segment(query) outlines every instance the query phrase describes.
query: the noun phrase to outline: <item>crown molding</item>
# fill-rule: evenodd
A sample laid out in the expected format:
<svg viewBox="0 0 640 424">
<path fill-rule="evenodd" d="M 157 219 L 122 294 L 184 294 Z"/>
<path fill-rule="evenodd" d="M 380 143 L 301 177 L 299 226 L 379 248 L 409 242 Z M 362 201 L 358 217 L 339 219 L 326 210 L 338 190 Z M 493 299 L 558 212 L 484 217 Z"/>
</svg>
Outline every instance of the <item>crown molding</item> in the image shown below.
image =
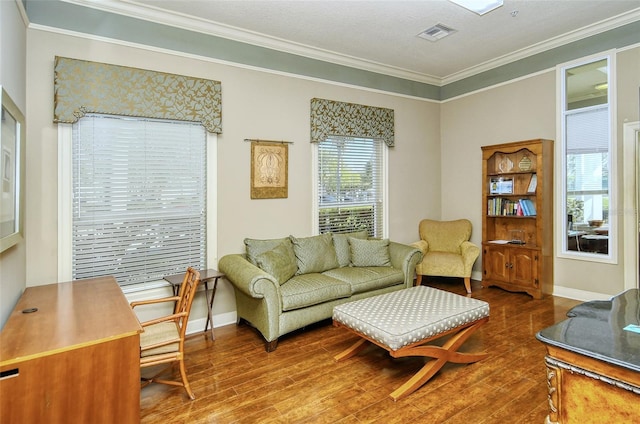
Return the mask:
<svg viewBox="0 0 640 424">
<path fill-rule="evenodd" d="M 449 84 L 475 75 L 549 50 L 595 35 L 635 22 L 640 20 L 640 7 L 631 11 L 599 22 L 594 24 L 547 40 L 519 50 L 467 69 L 447 76 L 442 79 L 441 86 Z"/>
<path fill-rule="evenodd" d="M 290 41 L 196 17 L 173 12 L 169 12 L 150 6 L 135 4 L 127 0 L 60 0 L 67 3 L 83 6 L 106 12 L 114 13 L 151 22 L 232 40 L 270 49 L 367 71 L 433 85 L 441 86 L 441 79 L 437 77 L 342 54 Z"/>
<path fill-rule="evenodd" d="M 446 85 L 554 48 L 576 41 L 640 20 L 640 7 L 631 11 L 533 45 L 441 78 L 338 53 L 258 33 L 200 18 L 163 10 L 156 7 L 138 4 L 131 0 L 60 0 L 64 2 L 165 25 L 219 37 L 309 58 L 381 74 L 442 87 Z"/>
</svg>

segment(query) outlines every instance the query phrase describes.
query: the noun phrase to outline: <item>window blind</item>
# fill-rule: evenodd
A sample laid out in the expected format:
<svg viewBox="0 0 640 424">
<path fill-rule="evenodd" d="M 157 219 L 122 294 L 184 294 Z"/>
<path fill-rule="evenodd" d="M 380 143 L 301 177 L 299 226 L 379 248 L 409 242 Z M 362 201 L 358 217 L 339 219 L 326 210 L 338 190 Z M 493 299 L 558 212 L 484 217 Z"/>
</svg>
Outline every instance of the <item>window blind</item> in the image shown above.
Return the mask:
<svg viewBox="0 0 640 424">
<path fill-rule="evenodd" d="M 167 275 L 184 272 L 188 265 L 204 270 L 206 254 L 206 138 L 204 126 L 196 123 L 129 118 L 89 114 L 73 125 L 73 142 L 72 269 L 73 279 L 89 278 L 103 275 L 113 275 L 121 286 L 158 280 Z"/>
<path fill-rule="evenodd" d="M 331 232 L 340 233 L 366 229 L 371 237 L 383 237 L 383 211 L 382 164 L 383 144 L 380 140 L 346 137 L 331 137 L 318 144 L 318 179 L 319 209 L 319 233 Z"/>
<path fill-rule="evenodd" d="M 606 193 L 608 188 L 608 162 L 609 140 L 609 126 L 608 107 L 606 106 L 595 108 L 591 108 L 572 113 L 566 114 L 567 180 L 567 190 L 574 193 L 583 192 L 593 192 Z"/>
<path fill-rule="evenodd" d="M 583 110 L 578 110 L 577 112 L 567 113 L 566 118 L 566 145 L 568 154 L 574 154 L 600 152 L 606 152 L 609 148 L 609 125 L 608 106 L 591 109 Z"/>
</svg>

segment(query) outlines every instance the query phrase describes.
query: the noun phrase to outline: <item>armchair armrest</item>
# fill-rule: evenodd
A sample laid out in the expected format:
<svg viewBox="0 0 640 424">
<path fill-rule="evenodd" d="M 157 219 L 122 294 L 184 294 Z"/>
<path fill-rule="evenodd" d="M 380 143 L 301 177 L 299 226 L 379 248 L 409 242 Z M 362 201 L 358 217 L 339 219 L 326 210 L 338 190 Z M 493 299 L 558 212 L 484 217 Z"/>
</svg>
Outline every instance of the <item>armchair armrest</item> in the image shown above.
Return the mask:
<svg viewBox="0 0 640 424">
<path fill-rule="evenodd" d="M 140 323 L 140 324 L 144 329 L 144 327 L 168 321 L 172 321 L 176 320 L 176 319 L 187 315 L 187 313 L 185 312 L 181 312 L 173 314 L 166 316 L 164 316 L 150 320 Z"/>
<path fill-rule="evenodd" d="M 474 244 L 468 241 L 466 241 L 461 244 L 461 254 L 463 257 L 463 261 L 465 269 L 465 275 L 471 275 L 473 265 L 478 257 L 480 253 L 480 248 Z"/>
<path fill-rule="evenodd" d="M 161 298 L 144 300 L 131 302 L 130 305 L 132 309 L 136 307 L 136 306 L 154 304 L 166 302 L 175 302 L 179 300 L 181 298 L 178 296 L 172 296 L 170 297 L 165 297 Z"/>
<path fill-rule="evenodd" d="M 224 256 L 219 260 L 218 267 L 221 272 L 225 274 L 227 280 L 231 282 L 235 288 L 247 295 L 254 298 L 263 298 L 265 294 L 274 292 L 279 295 L 280 289 L 280 285 L 273 276 L 251 263 L 242 254 L 230 254 Z"/>
</svg>

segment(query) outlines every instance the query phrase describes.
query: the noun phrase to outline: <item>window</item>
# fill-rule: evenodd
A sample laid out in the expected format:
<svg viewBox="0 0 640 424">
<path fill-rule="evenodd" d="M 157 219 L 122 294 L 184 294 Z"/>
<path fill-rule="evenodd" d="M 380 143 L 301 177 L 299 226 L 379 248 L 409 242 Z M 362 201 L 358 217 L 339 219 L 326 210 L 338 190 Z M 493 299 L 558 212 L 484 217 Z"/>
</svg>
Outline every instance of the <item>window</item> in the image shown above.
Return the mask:
<svg viewBox="0 0 640 424">
<path fill-rule="evenodd" d="M 72 280 L 103 275 L 113 275 L 121 286 L 160 280 L 163 276 L 183 272 L 187 266 L 206 269 L 207 200 L 206 149 L 207 135 L 203 126 L 198 123 L 143 119 L 88 114 L 72 126 L 71 223 L 71 266 Z"/>
<path fill-rule="evenodd" d="M 575 63 L 561 68 L 562 96 L 562 138 L 561 136 L 563 182 L 561 218 L 564 225 L 562 254 L 574 257 L 580 257 L 584 259 L 613 260 L 613 239 L 616 222 L 614 214 L 609 212 L 615 210 L 614 201 L 614 176 L 611 166 L 614 160 L 614 151 L 612 141 L 612 106 L 613 102 L 612 77 L 612 57 L 602 57 L 587 62 Z"/>
<path fill-rule="evenodd" d="M 340 233 L 366 229 L 370 237 L 384 237 L 386 232 L 386 193 L 385 176 L 386 150 L 382 141 L 373 139 L 349 137 L 330 137 L 324 141 L 317 143 L 315 166 L 317 166 L 316 179 L 318 209 L 317 216 L 317 226 L 319 233 L 331 232 Z"/>
</svg>

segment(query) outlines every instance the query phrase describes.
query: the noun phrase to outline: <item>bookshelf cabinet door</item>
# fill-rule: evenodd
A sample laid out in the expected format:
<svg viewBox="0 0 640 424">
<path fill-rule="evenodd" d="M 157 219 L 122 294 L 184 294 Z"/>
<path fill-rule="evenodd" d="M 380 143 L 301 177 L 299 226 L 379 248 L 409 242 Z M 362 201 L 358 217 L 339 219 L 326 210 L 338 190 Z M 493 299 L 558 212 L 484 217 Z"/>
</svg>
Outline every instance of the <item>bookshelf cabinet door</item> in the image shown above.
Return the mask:
<svg viewBox="0 0 640 424">
<path fill-rule="evenodd" d="M 537 267 L 536 265 L 537 251 L 525 249 L 512 249 L 510 256 L 510 261 L 512 265 L 511 272 L 511 282 L 520 285 L 527 287 L 536 287 L 536 281 Z"/>
<path fill-rule="evenodd" d="M 504 247 L 492 246 L 486 246 L 483 251 L 483 257 L 484 279 L 507 282 L 509 281 L 509 275 L 510 271 L 509 266 L 509 261 L 508 248 Z"/>
</svg>

